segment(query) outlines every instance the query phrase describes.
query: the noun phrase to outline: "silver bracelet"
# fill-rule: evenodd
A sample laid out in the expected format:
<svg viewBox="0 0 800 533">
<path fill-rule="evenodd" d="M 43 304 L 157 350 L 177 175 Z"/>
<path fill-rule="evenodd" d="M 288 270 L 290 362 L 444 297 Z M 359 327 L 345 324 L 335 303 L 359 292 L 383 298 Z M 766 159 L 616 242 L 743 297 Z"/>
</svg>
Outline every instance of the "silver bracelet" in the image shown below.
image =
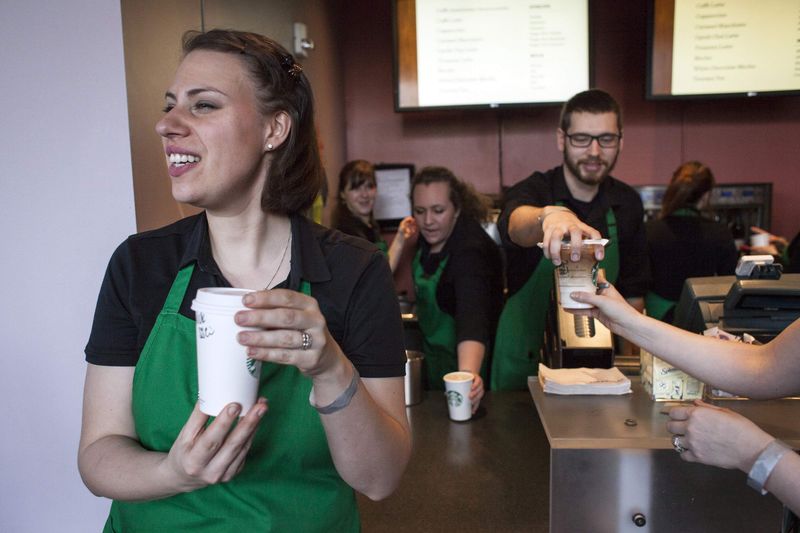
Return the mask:
<svg viewBox="0 0 800 533">
<path fill-rule="evenodd" d="M 565 211 L 574 214 L 574 212 L 568 208 L 563 206 L 553 206 L 554 209 L 543 215 L 538 215 L 538 220 L 540 227 L 541 227 L 545 218 L 550 215 L 557 212 L 563 212 Z M 544 208 L 541 210 L 544 211 Z"/>
<path fill-rule="evenodd" d="M 343 409 L 348 406 L 358 389 L 360 376 L 357 370 L 351 363 L 351 366 L 353 370 L 353 376 L 349 385 L 333 402 L 326 406 L 316 406 L 314 399 L 314 391 L 312 387 L 309 397 L 309 402 L 319 413 L 324 415 L 331 414 Z"/>
<path fill-rule="evenodd" d="M 759 454 L 748 474 L 747 483 L 750 487 L 764 495 L 768 493 L 764 486 L 775 467 L 782 457 L 791 450 L 785 443 L 775 439 Z"/>
</svg>

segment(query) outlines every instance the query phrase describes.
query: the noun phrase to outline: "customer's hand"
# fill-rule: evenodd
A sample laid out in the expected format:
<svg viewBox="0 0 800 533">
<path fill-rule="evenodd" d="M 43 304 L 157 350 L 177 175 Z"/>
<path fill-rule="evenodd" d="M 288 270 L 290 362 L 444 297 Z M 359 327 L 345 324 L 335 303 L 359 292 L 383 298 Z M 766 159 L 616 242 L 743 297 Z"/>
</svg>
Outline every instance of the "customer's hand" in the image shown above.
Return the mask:
<svg viewBox="0 0 800 533">
<path fill-rule="evenodd" d="M 159 467 L 175 486 L 180 493 L 199 489 L 212 484 L 230 481 L 243 468 L 257 428 L 267 408 L 266 399 L 260 398 L 244 417 L 239 418 L 241 406 L 236 403 L 229 404 L 208 426 L 209 416 L 201 412 L 197 405 Z"/>
<path fill-rule="evenodd" d="M 737 413 L 697 400 L 692 406 L 672 408 L 669 414 L 671 420 L 667 424 L 667 430 L 671 433 L 679 436 L 679 443 L 687 450 L 681 453 L 681 458 L 690 462 L 696 462 L 724 468 L 737 468 L 748 473 L 759 453 L 774 439 L 748 419 Z"/>
<path fill-rule="evenodd" d="M 588 309 L 567 309 L 571 313 L 583 316 L 590 316 L 597 319 L 610 330 L 615 333 L 624 336 L 628 334 L 633 326 L 633 322 L 641 316 L 639 312 L 627 302 L 623 296 L 617 291 L 615 287 L 606 280 L 604 273 L 602 269 L 598 272 L 597 281 L 598 288 L 596 293 L 580 292 L 574 292 L 569 295 L 576 301 L 589 304 L 595 307 Z"/>
</svg>

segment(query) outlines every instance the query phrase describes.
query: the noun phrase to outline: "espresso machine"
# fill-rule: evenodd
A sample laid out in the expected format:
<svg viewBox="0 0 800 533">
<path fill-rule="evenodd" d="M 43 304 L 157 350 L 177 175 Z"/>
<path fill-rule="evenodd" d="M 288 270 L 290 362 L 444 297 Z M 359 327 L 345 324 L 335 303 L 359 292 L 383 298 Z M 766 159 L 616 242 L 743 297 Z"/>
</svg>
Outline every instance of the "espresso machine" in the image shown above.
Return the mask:
<svg viewBox="0 0 800 533">
<path fill-rule="evenodd" d="M 552 290 L 551 294 L 544 335 L 544 363 L 551 368 L 610 368 L 614 366 L 614 347 L 612 334 L 610 330 L 597 320 L 591 317 L 579 316 L 565 311 L 559 303 L 559 290 Z"/>
</svg>

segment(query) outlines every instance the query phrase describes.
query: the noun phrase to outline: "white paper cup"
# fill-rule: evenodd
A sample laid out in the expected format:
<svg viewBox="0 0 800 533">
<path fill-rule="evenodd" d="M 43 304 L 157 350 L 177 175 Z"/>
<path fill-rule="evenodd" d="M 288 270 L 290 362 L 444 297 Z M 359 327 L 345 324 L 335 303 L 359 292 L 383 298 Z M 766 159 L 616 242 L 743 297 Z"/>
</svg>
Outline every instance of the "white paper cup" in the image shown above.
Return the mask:
<svg viewBox="0 0 800 533">
<path fill-rule="evenodd" d="M 595 292 L 596 288 L 594 279 L 597 262 L 591 252 L 582 254 L 579 261 L 573 262 L 569 260 L 569 250 L 562 254 L 562 263 L 556 269 L 556 288 L 559 293 L 559 303 L 565 309 L 584 309 L 593 308 L 591 304 L 574 301 L 569 295 L 573 292 Z"/>
<path fill-rule="evenodd" d="M 198 372 L 199 405 L 202 412 L 212 416 L 218 416 L 223 408 L 230 403 L 235 402 L 241 405 L 241 417 L 256 403 L 261 367 L 261 362 L 252 359 L 247 356 L 246 348 L 237 341 L 237 334 L 241 331 L 259 329 L 238 326 L 234 320 L 235 313 L 246 308 L 242 303 L 242 297 L 252 290 L 231 288 L 200 288 L 197 293 L 191 307 L 196 313 L 197 362 Z"/>
<path fill-rule="evenodd" d="M 750 243 L 751 247 L 757 248 L 769 246 L 770 242 L 770 235 L 763 233 L 753 233 L 750 238 Z"/>
<path fill-rule="evenodd" d="M 470 419 L 472 415 L 472 407 L 469 395 L 474 378 L 473 373 L 459 371 L 446 374 L 443 378 L 450 419 L 457 421 L 465 421 Z"/>
</svg>

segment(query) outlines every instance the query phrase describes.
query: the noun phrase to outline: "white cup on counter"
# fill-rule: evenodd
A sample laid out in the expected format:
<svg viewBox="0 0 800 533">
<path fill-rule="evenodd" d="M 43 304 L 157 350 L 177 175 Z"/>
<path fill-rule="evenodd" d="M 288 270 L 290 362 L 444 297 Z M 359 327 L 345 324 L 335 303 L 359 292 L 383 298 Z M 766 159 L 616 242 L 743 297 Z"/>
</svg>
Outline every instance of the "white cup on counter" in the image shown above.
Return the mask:
<svg viewBox="0 0 800 533">
<path fill-rule="evenodd" d="M 470 419 L 472 415 L 472 407 L 469 395 L 474 378 L 473 374 L 469 372 L 458 371 L 446 374 L 443 378 L 445 386 L 445 391 L 450 419 L 456 421 L 465 421 Z"/>
</svg>

